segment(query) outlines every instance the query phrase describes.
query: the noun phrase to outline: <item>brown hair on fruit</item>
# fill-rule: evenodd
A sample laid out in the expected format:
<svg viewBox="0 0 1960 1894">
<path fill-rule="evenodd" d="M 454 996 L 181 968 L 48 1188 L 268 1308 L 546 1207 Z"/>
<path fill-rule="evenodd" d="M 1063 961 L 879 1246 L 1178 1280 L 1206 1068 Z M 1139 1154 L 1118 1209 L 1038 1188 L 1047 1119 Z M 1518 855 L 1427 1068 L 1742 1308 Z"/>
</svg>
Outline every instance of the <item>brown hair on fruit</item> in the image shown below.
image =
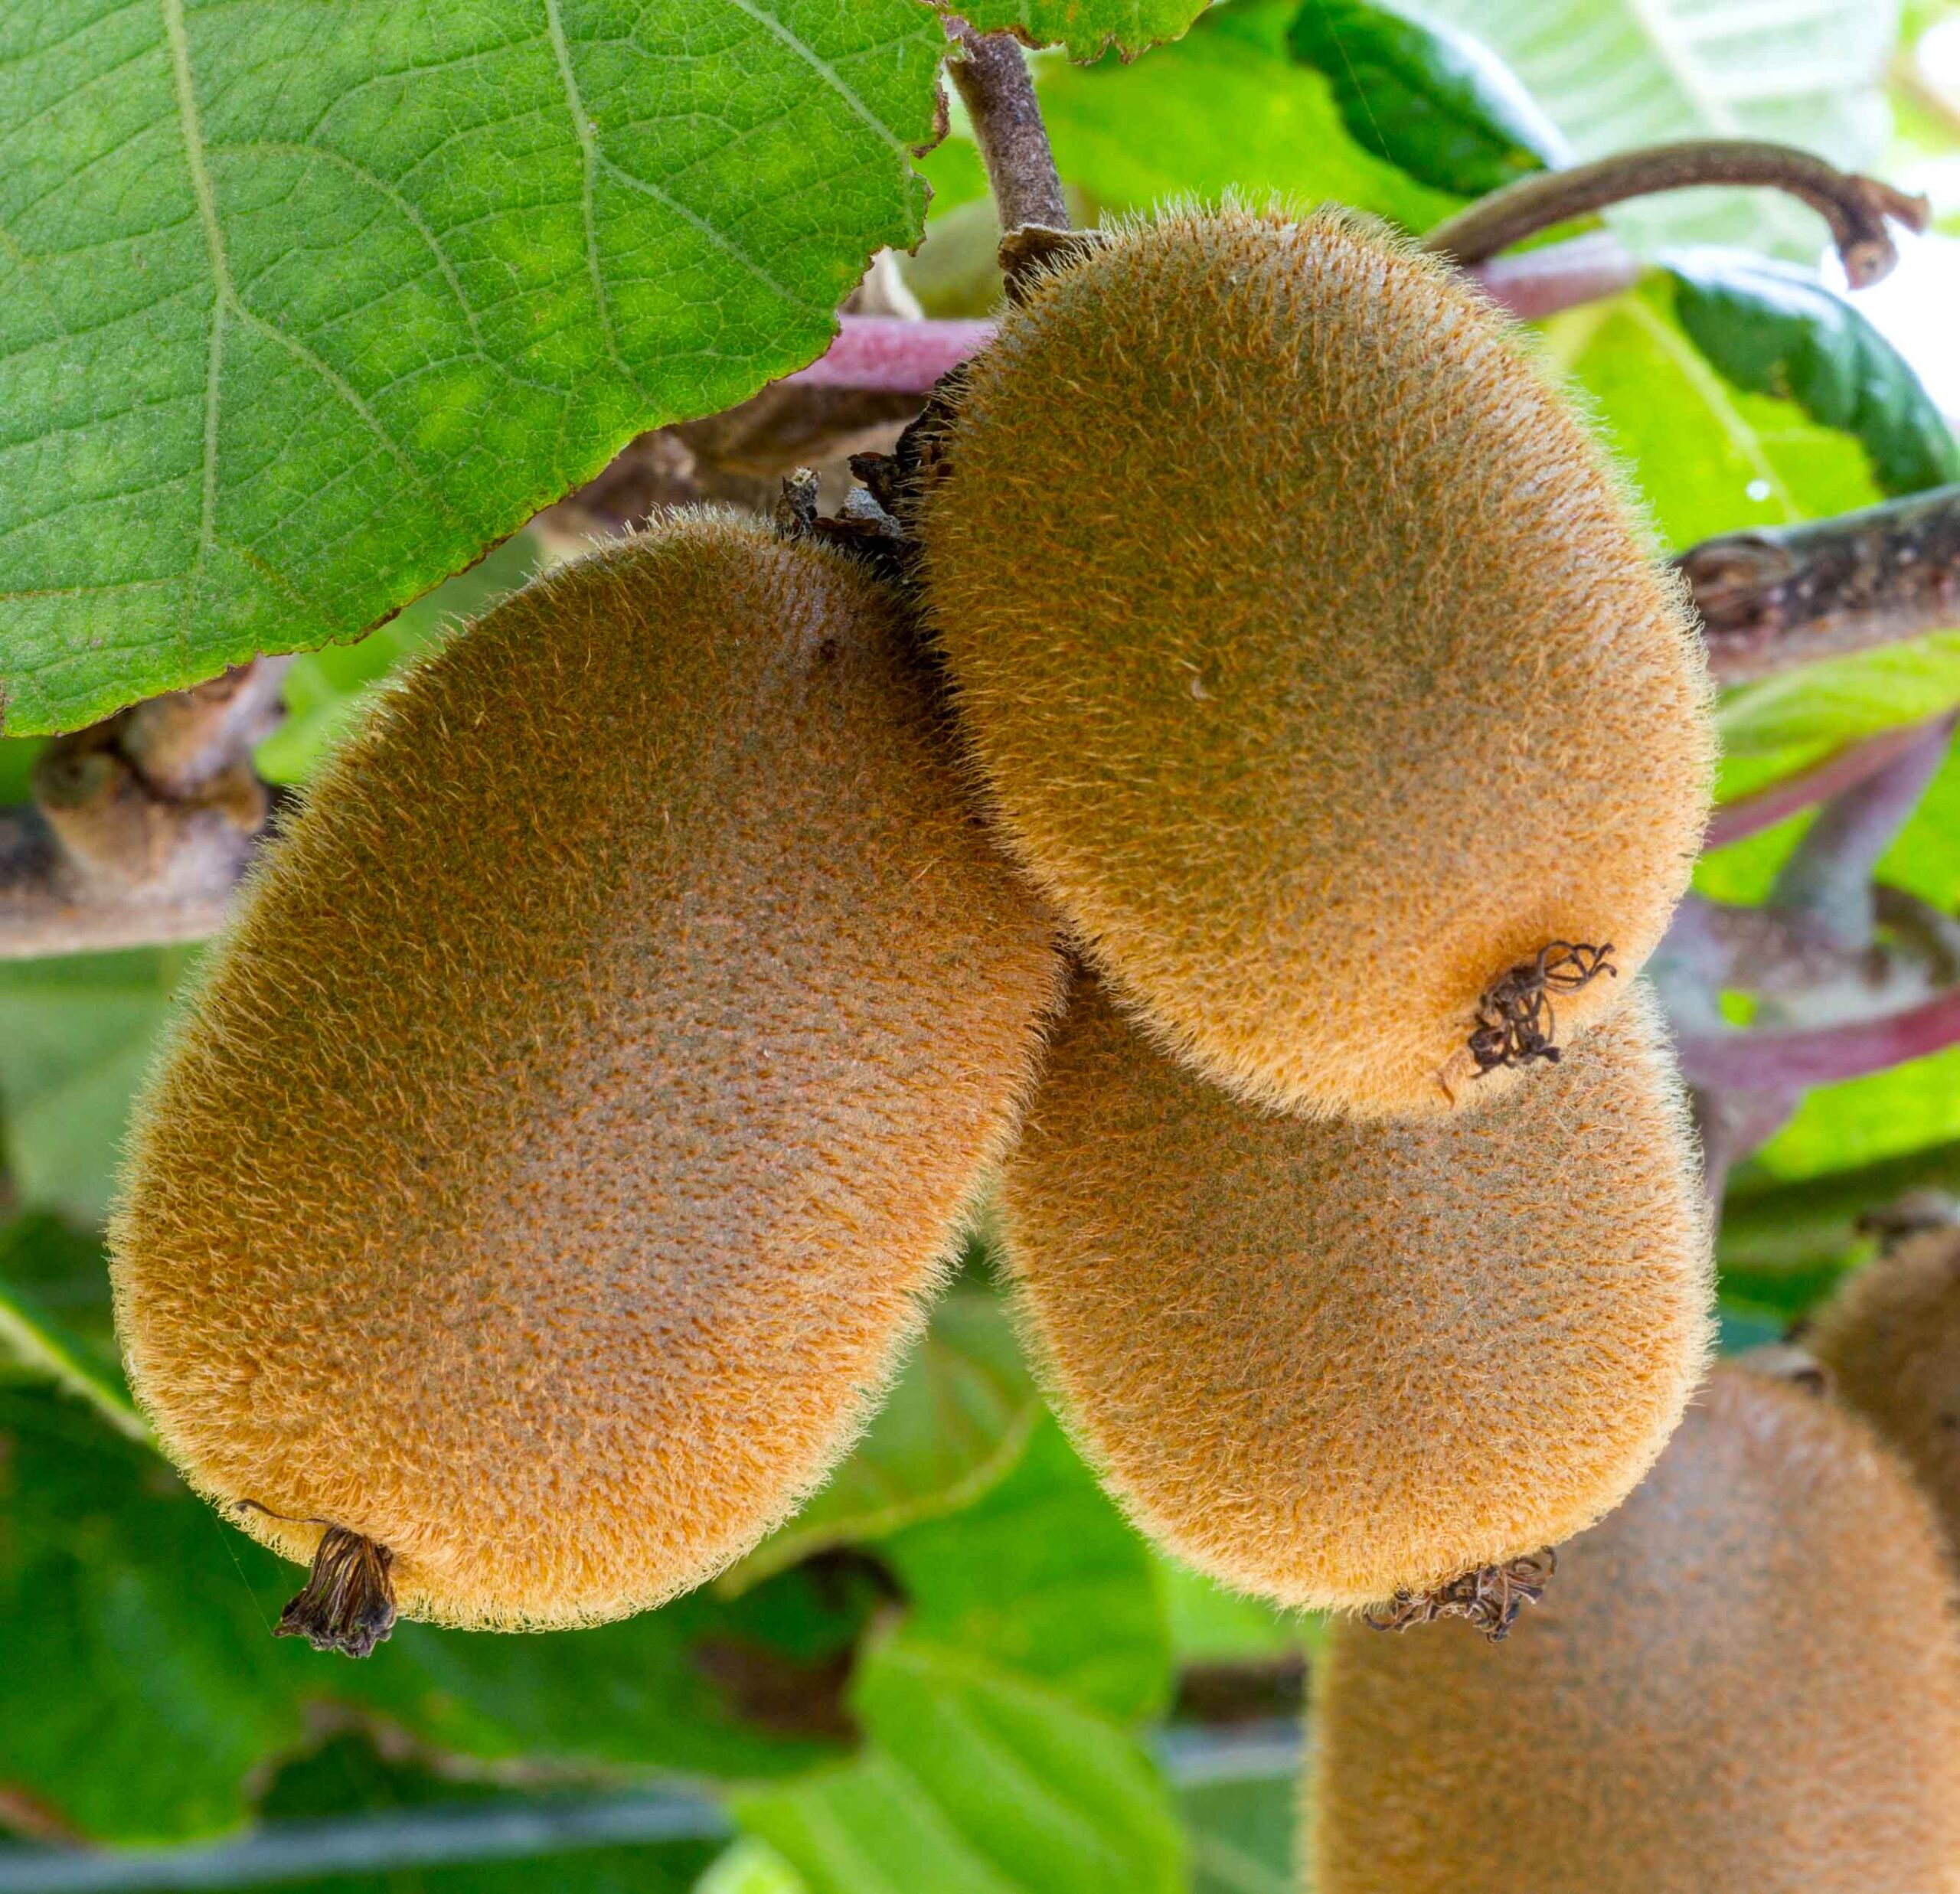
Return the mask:
<svg viewBox="0 0 1960 1894">
<path fill-rule="evenodd" d="M 1423 1113 L 1481 1101 L 1615 1004 L 1663 932 L 1697 854 L 1709 797 L 1713 747 L 1704 656 L 1677 585 L 1654 561 L 1604 457 L 1475 286 L 1410 246 L 1339 211 L 1299 217 L 1232 211 L 1133 224 L 1039 276 L 959 384 L 936 470 L 916 495 L 927 601 L 979 782 L 1008 844 L 1157 1040 L 1252 1101 L 1378 1116 Z"/>
<path fill-rule="evenodd" d="M 1838 1399 L 1865 1416 L 1912 1469 L 1939 1514 L 1950 1544 L 1960 1553 L 1960 1227 L 1922 1229 L 1847 1277 L 1804 1328 L 1800 1344 L 1828 1374 Z"/>
<path fill-rule="evenodd" d="M 1087 982 L 1073 995 L 1004 1179 L 1004 1242 L 1039 1356 L 1089 1455 L 1144 1530 L 1227 1584 L 1293 1605 L 1465 1610 L 1496 1632 L 1541 1573 L 1524 1562 L 1599 1517 L 1638 1481 L 1676 1422 L 1704 1363 L 1710 1329 L 1709 1233 L 1681 1103 L 1648 998 L 1641 993 L 1572 1045 L 1561 1063 L 1477 1113 L 1389 1124 L 1254 1112 L 1152 1049 Z"/>
<path fill-rule="evenodd" d="M 1309 1886 L 1328 1894 L 1874 1894 L 1880 1889 L 1947 1894 L 1960 1885 L 1960 1648 L 1936 1528 L 1923 1496 L 1862 1422 L 1804 1387 L 1721 1366 L 1645 1481 L 1609 1519 L 1563 1549 L 1557 1580 L 1508 1643 L 1496 1650 L 1447 1625 L 1388 1636 L 1344 1623 L 1316 1672 Z"/>
<path fill-rule="evenodd" d="M 332 765 L 268 855 L 142 1104 L 113 1242 L 119 1324 L 136 1387 L 166 1448 L 194 1485 L 280 1551 L 320 1562 L 287 1627 L 350 1648 L 384 1634 L 390 1586 L 410 1614 L 449 1624 L 531 1627 L 599 1621 L 652 1605 L 710 1576 L 786 1514 L 842 1452 L 941 1272 L 962 1208 L 1009 1136 L 1060 977 L 1049 924 L 972 820 L 893 595 L 841 555 L 724 516 L 687 515 L 532 584 L 414 671 Z"/>
</svg>

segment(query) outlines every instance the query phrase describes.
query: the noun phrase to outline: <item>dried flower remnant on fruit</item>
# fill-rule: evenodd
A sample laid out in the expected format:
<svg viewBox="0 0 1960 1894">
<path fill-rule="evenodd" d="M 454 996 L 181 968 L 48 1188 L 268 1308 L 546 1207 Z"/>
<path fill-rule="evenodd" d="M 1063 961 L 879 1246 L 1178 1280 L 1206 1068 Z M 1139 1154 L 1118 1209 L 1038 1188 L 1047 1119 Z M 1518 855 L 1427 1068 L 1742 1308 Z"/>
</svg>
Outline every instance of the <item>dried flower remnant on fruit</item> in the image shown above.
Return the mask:
<svg viewBox="0 0 1960 1894">
<path fill-rule="evenodd" d="M 1601 974 L 1616 979 L 1619 970 L 1612 964 L 1612 945 L 1552 942 L 1530 961 L 1514 967 L 1485 993 L 1478 1007 L 1478 1024 L 1468 1040 L 1479 1079 L 1501 1068 L 1522 1066 L 1536 1059 L 1557 1064 L 1561 1050 L 1553 1041 L 1557 1027 L 1551 996 L 1581 991 Z"/>
<path fill-rule="evenodd" d="M 1058 1027 L 1020 1145 L 1003 1168 L 1003 1249 L 1051 1385 L 1090 1460 L 1142 1530 L 1220 1582 L 1289 1606 L 1357 1611 L 1397 1596 L 1411 1615 L 1461 1615 L 1492 1629 L 1550 1569 L 1543 1554 L 1621 1502 L 1661 1450 L 1702 1373 L 1712 1325 L 1709 1219 L 1682 1101 L 1651 994 L 1639 988 L 1533 1077 L 1471 1112 L 1387 1122 L 1255 1112 L 1152 1046 L 1096 982 L 1083 981 Z"/>
<path fill-rule="evenodd" d="M 1364 1613 L 1364 1622 L 1377 1631 L 1400 1631 L 1449 1618 L 1465 1618 L 1493 1644 L 1507 1637 L 1524 1604 L 1539 1602 L 1557 1569 L 1557 1551 L 1550 1548 L 1504 1564 L 1480 1567 L 1444 1585 L 1418 1593 L 1398 1592 L 1383 1614 Z"/>
<path fill-rule="evenodd" d="M 1347 1117 L 1410 1118 L 1485 1110 L 1553 1049 L 1546 995 L 1555 996 L 1560 1043 L 1615 1011 L 1684 893 L 1705 825 L 1714 753 L 1705 656 L 1677 580 L 1661 566 L 1611 462 L 1498 311 L 1462 276 L 1352 215 L 1173 211 L 1044 266 L 956 381 L 902 495 L 921 548 L 920 588 L 977 783 L 998 834 L 1134 1017 L 1164 1050 L 1251 1102 Z M 1492 984 L 1553 942 L 1610 942 L 1621 978 L 1556 980 L 1492 998 Z"/>
<path fill-rule="evenodd" d="M 390 1549 L 343 1527 L 330 1525 L 322 1536 L 305 1585 L 283 1610 L 274 1636 L 305 1638 L 315 1651 L 335 1651 L 354 1658 L 364 1658 L 390 1635 L 397 1617 L 390 1572 L 394 1561 Z"/>
<path fill-rule="evenodd" d="M 854 560 L 750 519 L 696 512 L 561 568 L 499 605 L 387 692 L 269 851 L 139 1109 L 112 1266 L 131 1379 L 162 1445 L 199 1491 L 224 1506 L 265 1494 L 308 1524 L 246 1508 L 243 1529 L 315 1571 L 288 1629 L 356 1643 L 377 1627 L 384 1582 L 405 1618 L 526 1631 L 598 1622 L 650 1608 L 711 1577 L 795 1507 L 846 1449 L 955 1255 L 961 1214 L 1011 1135 L 1061 978 L 1052 923 L 974 822 L 902 600 Z"/>
</svg>

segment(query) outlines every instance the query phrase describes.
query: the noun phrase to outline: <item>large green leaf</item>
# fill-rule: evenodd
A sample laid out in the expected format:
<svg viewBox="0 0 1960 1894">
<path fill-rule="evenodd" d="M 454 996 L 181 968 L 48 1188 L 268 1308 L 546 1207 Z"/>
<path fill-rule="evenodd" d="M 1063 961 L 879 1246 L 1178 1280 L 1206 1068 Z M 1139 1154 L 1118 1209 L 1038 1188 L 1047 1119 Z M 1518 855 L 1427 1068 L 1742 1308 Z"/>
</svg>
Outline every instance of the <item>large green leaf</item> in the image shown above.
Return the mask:
<svg viewBox="0 0 1960 1894">
<path fill-rule="evenodd" d="M 1557 318 L 1546 326 L 1546 358 L 1576 384 L 1650 511 L 1668 550 L 1680 550 L 1718 533 L 1795 523 L 1873 503 L 1880 498 L 1864 455 L 1852 437 L 1815 421 L 1792 400 L 1740 390 L 1712 366 L 1676 319 L 1672 283 L 1658 277 L 1622 296 Z"/>
<path fill-rule="evenodd" d="M 1879 83 L 1896 44 L 1899 0 L 1422 0 L 1428 10 L 1486 41 L 1508 63 L 1586 159 L 1655 142 L 1700 136 L 1740 136 L 1792 142 L 1852 168 L 1871 164 L 1882 150 L 1888 119 Z M 1828 234 L 1815 214 L 1779 195 L 1700 190 L 1651 200 L 1614 214 L 1614 221 L 1638 242 L 1734 243 L 1808 260 L 1819 254 Z"/>
<path fill-rule="evenodd" d="M 1437 21 L 1401 0 L 1304 0 L 1289 28 L 1289 43 L 1294 56 L 1327 76 L 1347 131 L 1359 144 L 1434 188 L 1471 198 L 1494 191 L 1533 171 L 1570 162 L 1567 142 L 1512 73 L 1481 41 Z"/>
<path fill-rule="evenodd" d="M 118 1149 L 134 1095 L 145 1074 L 190 955 L 184 949 L 145 949 L 46 960 L 0 963 L 0 1122 L 15 1186 L 24 1205 L 60 1211 L 83 1223 L 100 1219 L 111 1199 Z"/>
<path fill-rule="evenodd" d="M 1182 34 L 1207 4 L 1207 0 L 931 0 L 943 13 L 958 16 L 980 32 L 1012 31 L 1031 46 L 1064 45 L 1072 59 L 1090 60 L 1112 47 L 1126 57 Z"/>
<path fill-rule="evenodd" d="M 1675 312 L 1683 328 L 1729 381 L 1740 389 L 1792 399 L 1814 420 L 1855 436 L 1869 453 L 1877 485 L 1889 495 L 1904 495 L 1960 479 L 1960 452 L 1950 429 L 1910 365 L 1854 305 L 1828 288 L 1809 271 L 1742 253 L 1707 250 L 1671 253 L 1667 266 L 1677 285 Z"/>
<path fill-rule="evenodd" d="M 562 1769 L 665 1768 L 747 1780 L 800 1768 L 838 1751 L 844 1734 L 837 1706 L 851 1651 L 878 1598 L 868 1584 L 814 1572 L 786 1572 L 731 1603 L 699 1592 L 658 1612 L 592 1631 L 521 1637 L 446 1631 L 407 1624 L 363 1664 L 317 1654 L 270 1633 L 302 1575 L 227 1525 L 146 1449 L 113 1432 L 86 1407 L 50 1391 L 0 1378 L 0 1785 L 15 1785 L 85 1832 L 122 1840 L 187 1837 L 235 1826 L 247 1814 L 251 1775 L 265 1760 L 299 1747 L 312 1701 L 377 1710 L 431 1746 L 484 1758 L 545 1758 Z"/>
<path fill-rule="evenodd" d="M 68 727 L 251 655 L 351 637 L 474 558 L 648 425 L 722 408 L 822 352 L 838 302 L 877 246 L 915 240 L 925 203 L 906 149 L 931 139 L 940 27 L 917 0 L 786 0 L 703 7 L 697 0 L 380 0 L 341 6 L 308 0 L 45 0 L 0 15 L 0 706 L 10 731 Z"/>
<path fill-rule="evenodd" d="M 911 1527 L 881 1541 L 877 1552 L 897 1575 L 910 1602 L 910 1623 L 921 1634 L 1007 1666 L 1110 1715 L 1133 1719 L 1161 1711 L 1170 1694 L 1172 1667 L 1167 1620 L 1148 1546 L 1122 1519 L 1052 1419 L 1042 1421 L 1014 1471 L 975 1504 L 961 1512 Z"/>
<path fill-rule="evenodd" d="M 800 1570 L 785 1573 L 730 1602 L 700 1590 L 655 1612 L 588 1630 L 518 1636 L 398 1625 L 391 1641 L 360 1665 L 339 1664 L 324 1687 L 384 1710 L 435 1747 L 491 1758 L 544 1758 L 570 1765 L 652 1768 L 731 1778 L 773 1777 L 835 1752 L 844 1738 L 836 1705 L 851 1647 L 878 1598 L 867 1583 Z"/>
<path fill-rule="evenodd" d="M 290 1643 L 274 1643 L 265 1613 L 283 1582 L 278 1561 L 189 1498 L 151 1455 L 112 1432 L 84 1407 L 47 1393 L 0 1384 L 0 1775 L 86 1833 L 125 1840 L 176 1838 L 234 1826 L 246 1815 L 247 1772 L 265 1756 L 298 1744 L 304 1725 L 297 1688 L 305 1661 Z"/>
<path fill-rule="evenodd" d="M 1043 1412 L 997 1298 L 983 1291 L 962 1289 L 942 1299 L 912 1358 L 856 1448 L 823 1490 L 724 1581 L 724 1589 L 739 1589 L 821 1549 L 876 1539 L 969 1506 L 1008 1474 L 1024 1451 Z"/>
<path fill-rule="evenodd" d="M 856 1763 L 795 1785 L 735 1799 L 737 1819 L 785 1855 L 820 1894 L 1181 1894 L 1188 1886 L 1184 1842 L 1167 1787 L 1141 1748 L 1119 1727 L 1064 1696 L 990 1666 L 982 1660 L 905 1634 L 885 1641 L 866 1654 L 852 1696 L 869 1743 Z"/>
<path fill-rule="evenodd" d="M 1204 15 L 1185 39 L 1127 67 L 1109 61 L 1093 68 L 1054 67 L 1040 75 L 1041 98 L 1063 178 L 1109 210 L 1142 209 L 1181 194 L 1213 201 L 1233 190 L 1254 199 L 1274 191 L 1308 204 L 1325 198 L 1352 205 L 1422 230 L 1459 206 L 1459 198 L 1428 188 L 1362 147 L 1347 131 L 1325 75 L 1300 66 L 1288 53 L 1285 34 L 1298 0 L 1229 0 Z"/>
</svg>

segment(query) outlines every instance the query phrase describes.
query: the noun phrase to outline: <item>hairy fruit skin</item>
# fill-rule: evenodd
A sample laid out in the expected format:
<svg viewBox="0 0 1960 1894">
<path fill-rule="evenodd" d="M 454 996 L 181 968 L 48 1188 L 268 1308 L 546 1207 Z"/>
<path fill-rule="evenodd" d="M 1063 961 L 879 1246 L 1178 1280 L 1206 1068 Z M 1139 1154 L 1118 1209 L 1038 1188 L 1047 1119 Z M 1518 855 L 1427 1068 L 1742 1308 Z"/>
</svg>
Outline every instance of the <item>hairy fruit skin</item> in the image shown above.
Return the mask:
<svg viewBox="0 0 1960 1894">
<path fill-rule="evenodd" d="M 1485 1101 L 1510 1074 L 1479 1076 L 1467 1048 L 1482 995 L 1555 941 L 1613 946 L 1618 972 L 1557 1002 L 1559 1040 L 1618 1004 L 1684 890 L 1707 815 L 1713 750 L 1704 658 L 1677 587 L 1650 557 L 1603 457 L 1478 291 L 1439 263 L 1337 212 L 1298 217 L 1229 211 L 1141 224 L 1037 280 L 966 372 L 946 450 L 947 472 L 918 496 L 927 599 L 981 786 L 1009 846 L 1148 1031 L 1174 1053 L 1252 1101 L 1373 1116 L 1423 1114 Z"/>
<path fill-rule="evenodd" d="M 1933 1519 L 1906 1473 L 1859 1420 L 1803 1388 L 1727 1365 L 1717 1369 L 1646 1482 L 1608 1520 L 1563 1550 L 1557 1577 L 1506 1644 L 1494 1647 L 1448 1624 L 1388 1636 L 1343 1624 L 1316 1674 L 1316 1756 L 1310 1776 L 1315 1894 L 1876 1894 L 1880 1889 L 1947 1894 L 1960 1885 L 1960 1646 Z"/>
<path fill-rule="evenodd" d="M 1922 1230 L 1847 1277 L 1803 1331 L 1799 1345 L 1827 1370 L 1839 1399 L 1864 1416 L 1910 1468 L 1939 1513 L 1949 1544 L 1960 1555 L 1960 1229 Z"/>
<path fill-rule="evenodd" d="M 1705 1361 L 1712 1295 L 1707 1221 L 1679 1096 L 1648 998 L 1638 994 L 1544 1073 L 1476 1113 L 1387 1125 L 1255 1113 L 1156 1051 L 1086 982 L 1073 995 L 1004 1179 L 1004 1240 L 1039 1357 L 1089 1457 L 1145 1532 L 1226 1584 L 1295 1606 L 1364 1607 L 1532 1553 L 1591 1523 L 1633 1487 L 1674 1428 Z"/>
<path fill-rule="evenodd" d="M 521 592 L 412 674 L 329 769 L 266 860 L 142 1102 L 113 1240 L 119 1323 L 136 1389 L 172 1456 L 207 1497 L 342 1526 L 389 1548 L 405 1614 L 452 1624 L 538 1628 L 605 1619 L 650 1605 L 710 1576 L 786 1514 L 844 1451 L 939 1275 L 962 1209 L 1009 1137 L 1060 978 L 1050 926 L 972 821 L 893 595 L 844 558 L 727 518 L 696 514 L 580 563 Z M 321 1530 L 245 1510 L 236 1523 L 295 1558 L 312 1555 Z"/>
</svg>

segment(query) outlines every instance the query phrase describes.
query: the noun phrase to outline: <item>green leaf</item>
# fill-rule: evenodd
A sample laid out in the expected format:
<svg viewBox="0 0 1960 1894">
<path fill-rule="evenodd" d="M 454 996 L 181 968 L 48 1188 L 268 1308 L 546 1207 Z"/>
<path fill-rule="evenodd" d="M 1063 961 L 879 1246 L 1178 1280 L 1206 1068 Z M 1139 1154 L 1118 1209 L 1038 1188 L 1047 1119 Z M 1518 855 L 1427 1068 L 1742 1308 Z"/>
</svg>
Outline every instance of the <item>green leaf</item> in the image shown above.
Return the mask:
<svg viewBox="0 0 1960 1894">
<path fill-rule="evenodd" d="M 1167 1623 L 1149 1547 L 1122 1520 L 1052 1419 L 1043 1419 L 1014 1471 L 976 1504 L 952 1515 L 906 1528 L 880 1543 L 877 1555 L 897 1573 L 910 1602 L 910 1623 L 920 1634 L 1028 1675 L 1108 1714 L 1131 1719 L 1160 1712 L 1170 1696 L 1172 1670 Z"/>
<path fill-rule="evenodd" d="M 1792 401 L 1739 390 L 1715 370 L 1675 320 L 1672 283 L 1658 276 L 1625 295 L 1557 318 L 1546 326 L 1545 358 L 1575 384 L 1651 512 L 1663 542 L 1677 550 L 1718 533 L 1795 522 L 1871 505 L 1881 498 L 1860 446 L 1846 434 L 1818 423 Z"/>
<path fill-rule="evenodd" d="M 1686 332 L 1730 382 L 1740 389 L 1792 400 L 1816 421 L 1854 436 L 1867 449 L 1880 488 L 1896 496 L 1960 480 L 1960 447 L 1909 364 L 1854 305 L 1803 269 L 1740 253 L 1703 250 L 1670 253 L 1666 265 L 1677 286 L 1675 312 Z"/>
<path fill-rule="evenodd" d="M 1795 143 L 1852 169 L 1873 163 L 1881 153 L 1888 122 L 1880 84 L 1896 44 L 1899 0 L 1422 0 L 1426 11 L 1490 44 L 1586 160 L 1669 139 L 1736 135 Z M 1643 247 L 1677 242 L 1731 243 L 1811 261 L 1828 240 L 1816 214 L 1777 193 L 1700 190 L 1645 200 L 1609 214 L 1615 225 Z"/>
<path fill-rule="evenodd" d="M 1127 67 L 1109 61 L 1093 68 L 1051 67 L 1039 75 L 1040 97 L 1063 178 L 1108 211 L 1142 210 L 1181 194 L 1213 201 L 1233 191 L 1255 201 L 1274 191 L 1304 204 L 1333 199 L 1421 231 L 1459 207 L 1460 198 L 1430 189 L 1362 147 L 1348 133 L 1325 75 L 1300 66 L 1287 52 L 1286 31 L 1298 0 L 1228 0 L 1204 15 L 1184 40 Z"/>
<path fill-rule="evenodd" d="M 191 1499 L 155 1458 L 79 1406 L 42 1391 L 0 1383 L 0 1775 L 87 1834 L 129 1841 L 181 1838 L 236 1826 L 247 1814 L 246 1778 L 262 1757 L 298 1744 L 304 1726 L 296 1687 L 304 1661 L 290 1643 L 274 1643 L 264 1610 L 282 1584 L 280 1563 Z"/>
<path fill-rule="evenodd" d="M 464 1632 L 404 1624 L 373 1657 L 332 1674 L 333 1691 L 384 1711 L 433 1746 L 494 1760 L 528 1757 L 583 1767 L 631 1766 L 734 1779 L 773 1777 L 838 1752 L 847 1734 L 838 1716 L 838 1693 L 853 1644 L 880 1600 L 868 1583 L 802 1569 L 785 1573 L 729 1602 L 705 1589 L 635 1618 L 583 1631 L 519 1635 Z"/>
<path fill-rule="evenodd" d="M 1179 1894 L 1188 1886 L 1183 1840 L 1166 1785 L 1142 1749 L 1120 1729 L 1064 1696 L 909 1634 L 874 1645 L 864 1657 L 852 1699 L 868 1739 L 866 1752 L 855 1764 L 782 1788 L 735 1798 L 736 1818 L 790 1860 L 816 1894 L 888 1894 L 929 1888 L 936 1894 Z"/>
<path fill-rule="evenodd" d="M 1358 144 L 1437 190 L 1472 198 L 1494 191 L 1531 171 L 1570 162 L 1571 152 L 1564 138 L 1508 67 L 1481 41 L 1428 17 L 1415 7 L 1377 0 L 1305 0 L 1291 23 L 1288 42 L 1295 58 L 1327 75 L 1346 129 Z"/>
<path fill-rule="evenodd" d="M 1724 746 L 1736 754 L 1832 747 L 1900 725 L 1927 720 L 1960 704 L 1960 632 L 1945 632 L 1849 657 L 1824 661 L 1740 687 L 1726 697 L 1719 717 Z"/>
<path fill-rule="evenodd" d="M 250 656 L 351 638 L 477 557 L 646 426 L 727 407 L 819 354 L 870 252 L 916 240 L 925 202 L 906 151 L 931 141 L 941 28 L 918 0 L 789 0 L 704 8 L 694 0 L 374 0 L 356 7 L 302 0 L 44 0 L 0 24 L 0 709 L 11 733 L 70 727 Z"/>
<path fill-rule="evenodd" d="M 821 1549 L 876 1539 L 969 1506 L 1005 1478 L 1021 1457 L 1043 1412 L 997 1298 L 982 1290 L 956 1290 L 941 1300 L 913 1355 L 857 1448 L 824 1489 L 723 1582 L 724 1591 L 737 1591 Z"/>
<path fill-rule="evenodd" d="M 271 1628 L 302 1574 L 229 1527 L 152 1454 L 53 1392 L 0 1378 L 0 1785 L 14 1784 L 87 1833 L 121 1840 L 185 1837 L 235 1827 L 246 1815 L 250 1775 L 266 1759 L 299 1748 L 309 1702 L 377 1711 L 434 1749 L 496 1761 L 531 1757 L 571 1769 L 662 1768 L 751 1781 L 802 1768 L 838 1752 L 846 1735 L 837 1707 L 851 1650 L 880 1598 L 868 1582 L 807 1570 L 781 1574 L 730 1604 L 701 1591 L 658 1612 L 592 1631 L 521 1636 L 462 1633 L 403 1624 L 371 1658 L 357 1664 L 272 1638 Z"/>
<path fill-rule="evenodd" d="M 82 1223 L 97 1222 L 105 1214 L 112 1197 L 118 1151 L 135 1092 L 145 1074 L 176 989 L 191 960 L 188 949 L 151 949 L 0 964 L 0 1125 L 16 1190 L 24 1206 L 57 1211 Z"/>
<path fill-rule="evenodd" d="M 72 1233 L 52 1217 L 31 1215 L 0 1226 L 0 1362 L 9 1358 L 31 1377 L 44 1378 L 93 1407 L 102 1418 L 133 1440 L 147 1443 L 149 1432 L 129 1396 L 114 1351 L 69 1327 L 42 1285 L 60 1290 L 74 1277 L 100 1276 L 103 1264 L 99 1246 Z"/>
<path fill-rule="evenodd" d="M 1857 1167 L 1960 1138 L 1960 1048 L 1950 1050 L 1866 1077 L 1812 1090 L 1788 1125 L 1757 1155 L 1756 1162 L 1766 1175 L 1797 1179 Z"/>
<path fill-rule="evenodd" d="M 1011 31 L 1031 46 L 1064 45 L 1071 59 L 1088 61 L 1112 48 L 1126 58 L 1181 34 L 1204 9 L 1208 0 L 931 0 L 942 13 L 958 16 L 980 32 Z"/>
</svg>

